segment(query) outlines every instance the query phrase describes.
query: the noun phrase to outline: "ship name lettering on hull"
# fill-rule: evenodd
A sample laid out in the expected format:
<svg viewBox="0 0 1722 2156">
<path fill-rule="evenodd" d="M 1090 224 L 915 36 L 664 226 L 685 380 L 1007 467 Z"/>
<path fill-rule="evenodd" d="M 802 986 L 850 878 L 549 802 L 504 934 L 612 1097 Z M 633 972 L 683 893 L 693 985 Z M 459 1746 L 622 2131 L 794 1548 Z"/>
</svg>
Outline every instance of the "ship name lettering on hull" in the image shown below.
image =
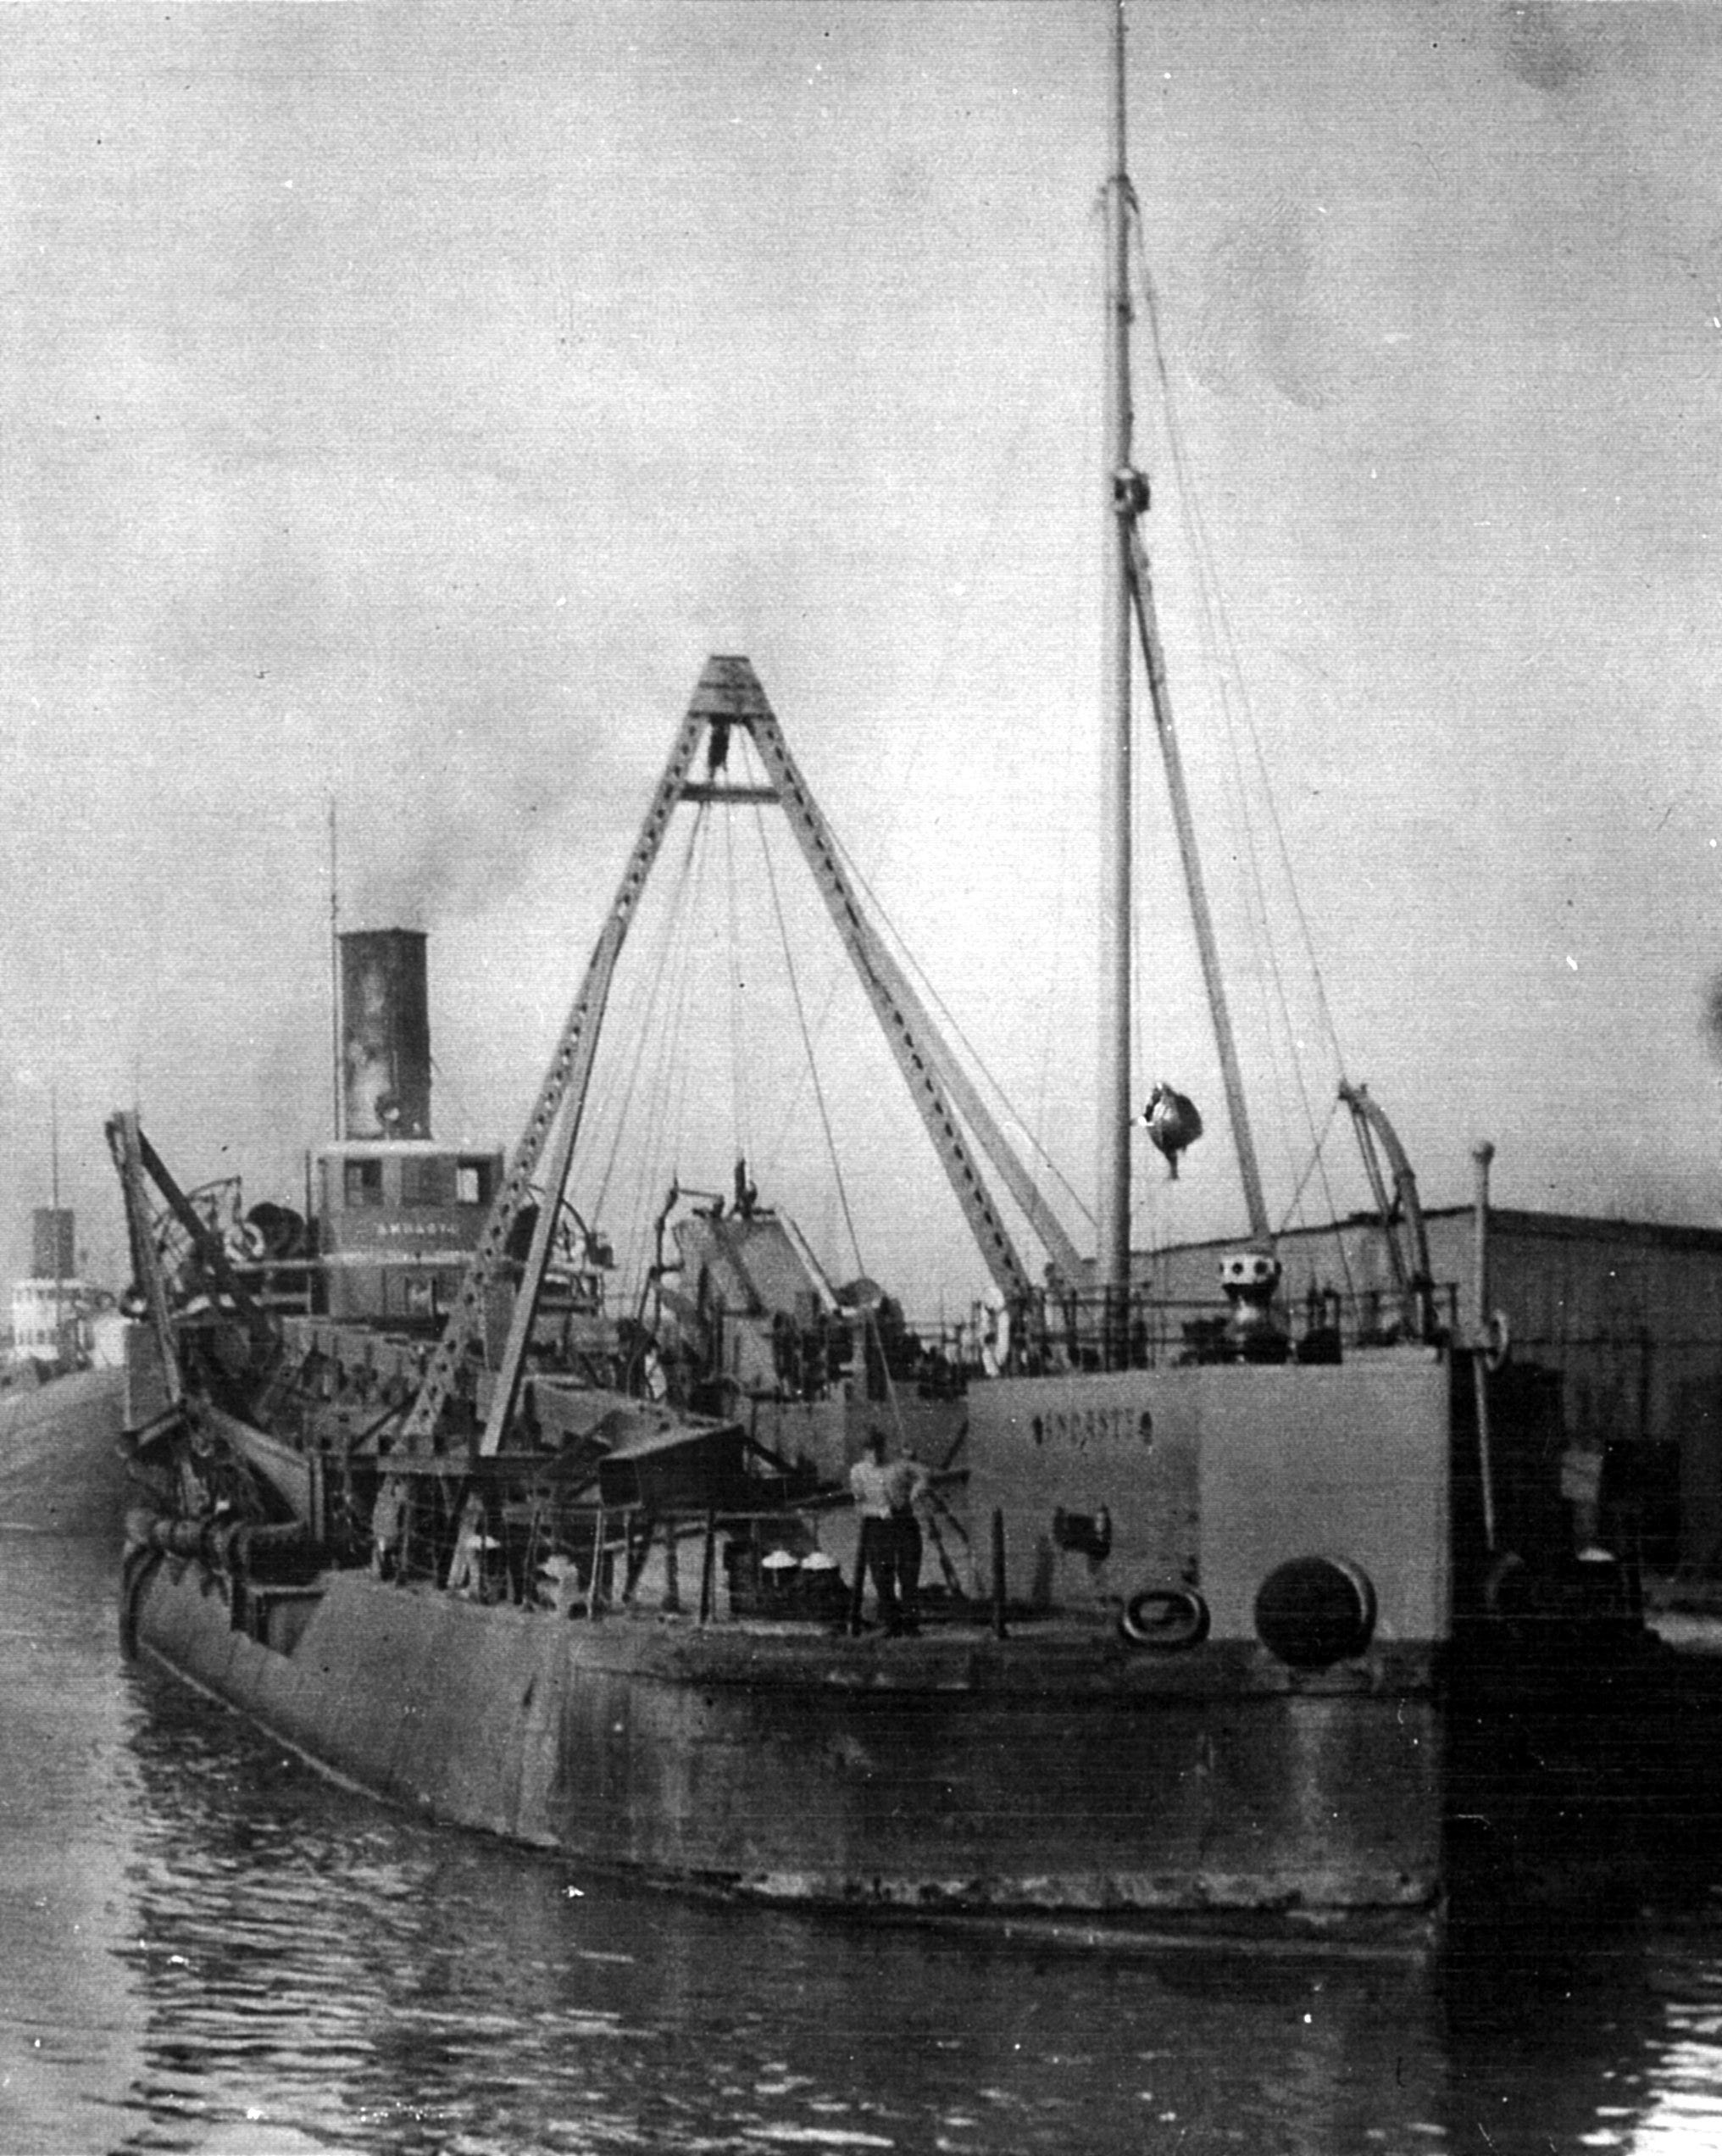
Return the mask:
<svg viewBox="0 0 1722 2156">
<path fill-rule="evenodd" d="M 1030 1433 L 1036 1448 L 1054 1444 L 1082 1453 L 1098 1444 L 1124 1445 L 1136 1441 L 1146 1450 L 1153 1448 L 1153 1417 L 1147 1409 L 1138 1410 L 1126 1408 L 1093 1408 L 1057 1411 L 1031 1417 Z"/>
</svg>

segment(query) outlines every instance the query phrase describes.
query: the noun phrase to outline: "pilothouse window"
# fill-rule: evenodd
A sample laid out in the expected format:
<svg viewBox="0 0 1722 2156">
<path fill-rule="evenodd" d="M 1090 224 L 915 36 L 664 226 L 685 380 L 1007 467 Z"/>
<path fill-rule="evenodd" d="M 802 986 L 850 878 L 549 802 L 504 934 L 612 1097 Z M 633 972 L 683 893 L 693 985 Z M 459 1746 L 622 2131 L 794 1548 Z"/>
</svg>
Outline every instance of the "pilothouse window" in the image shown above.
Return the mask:
<svg viewBox="0 0 1722 2156">
<path fill-rule="evenodd" d="M 481 1160 L 460 1160 L 457 1172 L 456 1201 L 464 1204 L 489 1204 L 492 1196 L 492 1162 Z"/>
<path fill-rule="evenodd" d="M 456 1162 L 447 1155 L 425 1159 L 405 1159 L 402 1164 L 402 1203 L 407 1207 L 429 1207 L 446 1205 L 456 1201 L 458 1176 Z"/>
<path fill-rule="evenodd" d="M 381 1206 L 383 1202 L 382 1162 L 379 1159 L 349 1159 L 344 1164 L 344 1201 L 347 1209 L 366 1206 Z"/>
</svg>

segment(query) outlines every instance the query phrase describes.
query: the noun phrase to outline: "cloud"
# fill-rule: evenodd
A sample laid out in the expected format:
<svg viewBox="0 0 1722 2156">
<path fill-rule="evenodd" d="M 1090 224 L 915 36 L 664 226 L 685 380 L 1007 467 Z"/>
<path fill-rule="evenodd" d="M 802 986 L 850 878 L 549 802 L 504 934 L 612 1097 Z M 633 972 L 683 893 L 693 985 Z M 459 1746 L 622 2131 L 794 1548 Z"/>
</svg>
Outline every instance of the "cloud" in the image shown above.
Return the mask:
<svg viewBox="0 0 1722 2156">
<path fill-rule="evenodd" d="M 1510 73 L 1530 86 L 1552 94 L 1571 90 L 1590 70 L 1591 60 L 1580 37 L 1561 12 L 1551 6 L 1541 4 L 1514 4 L 1503 10 L 1501 30 L 1504 61 Z"/>
<path fill-rule="evenodd" d="M 1253 216 L 1230 223 L 1212 246 L 1207 258 L 1194 354 L 1195 371 L 1206 386 L 1219 394 L 1235 394 L 1253 381 L 1263 380 L 1295 404 L 1314 410 L 1347 393 L 1360 359 L 1343 313 L 1336 277 L 1325 249 L 1319 214 L 1282 200 Z"/>
</svg>

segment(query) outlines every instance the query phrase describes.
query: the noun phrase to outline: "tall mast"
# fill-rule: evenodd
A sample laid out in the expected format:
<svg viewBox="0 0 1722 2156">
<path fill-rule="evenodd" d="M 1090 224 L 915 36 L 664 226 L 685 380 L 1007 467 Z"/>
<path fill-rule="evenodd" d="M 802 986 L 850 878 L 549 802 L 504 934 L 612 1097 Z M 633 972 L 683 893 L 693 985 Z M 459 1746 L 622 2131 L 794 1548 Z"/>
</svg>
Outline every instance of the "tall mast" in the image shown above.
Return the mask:
<svg viewBox="0 0 1722 2156">
<path fill-rule="evenodd" d="M 1266 1241 L 1271 1235 L 1160 650 L 1148 563 L 1137 526 L 1149 501 L 1147 481 L 1133 464 L 1129 364 L 1128 225 L 1133 202 L 1125 154 L 1124 0 L 1116 0 L 1114 36 L 1113 156 L 1107 190 L 1106 562 L 1103 631 L 1107 728 L 1103 750 L 1101 1100 L 1097 1275 L 1115 1316 L 1121 1313 L 1130 1270 L 1130 1030 L 1131 978 L 1131 721 L 1130 647 L 1132 614 L 1141 637 L 1149 701 L 1160 747 L 1252 1235 Z"/>
<path fill-rule="evenodd" d="M 1111 1297 L 1127 1289 L 1130 1269 L 1130 1084 L 1131 925 L 1130 494 L 1130 303 L 1127 275 L 1130 185 L 1125 169 L 1125 32 L 1123 0 L 1116 0 L 1112 47 L 1111 157 L 1105 192 L 1106 256 L 1103 463 L 1101 476 L 1103 531 L 1102 686 L 1103 701 L 1099 918 L 1100 931 L 1097 1284 Z"/>
<path fill-rule="evenodd" d="M 54 1268 L 54 1351 L 57 1365 L 64 1363 L 64 1272 L 61 1227 L 58 1107 L 57 1085 L 50 1088 L 51 1151 L 51 1214 Z"/>
<path fill-rule="evenodd" d="M 344 1089 L 342 1009 L 336 797 L 331 793 L 328 803 L 329 914 L 329 951 L 331 996 L 332 1134 L 336 1143 L 346 1138 L 343 1109 Z"/>
</svg>

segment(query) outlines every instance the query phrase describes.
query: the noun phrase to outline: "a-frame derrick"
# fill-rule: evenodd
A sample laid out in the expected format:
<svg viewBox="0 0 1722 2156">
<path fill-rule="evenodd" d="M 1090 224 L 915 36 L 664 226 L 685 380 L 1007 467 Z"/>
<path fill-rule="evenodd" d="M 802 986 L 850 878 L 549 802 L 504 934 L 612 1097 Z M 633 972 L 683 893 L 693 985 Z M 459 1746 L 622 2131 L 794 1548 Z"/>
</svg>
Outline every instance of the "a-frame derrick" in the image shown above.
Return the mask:
<svg viewBox="0 0 1722 2156">
<path fill-rule="evenodd" d="M 861 905 L 830 834 L 748 660 L 717 655 L 708 660 L 679 731 L 522 1136 L 492 1208 L 460 1292 L 401 1436 L 406 1453 L 440 1452 L 442 1420 L 484 1340 L 486 1319 L 522 1210 L 536 1201 L 538 1213 L 476 1449 L 482 1457 L 499 1452 L 514 1411 L 562 1198 L 577 1140 L 614 972 L 647 876 L 658 855 L 673 811 L 680 802 L 772 803 L 782 808 L 878 1020 L 996 1287 L 1008 1300 L 1021 1298 L 1033 1284 L 981 1172 L 975 1149 L 983 1150 L 1058 1267 L 1075 1279 L 1079 1257 Z M 718 728 L 747 732 L 769 777 L 767 786 L 700 783 L 689 776 L 701 742 Z"/>
</svg>

